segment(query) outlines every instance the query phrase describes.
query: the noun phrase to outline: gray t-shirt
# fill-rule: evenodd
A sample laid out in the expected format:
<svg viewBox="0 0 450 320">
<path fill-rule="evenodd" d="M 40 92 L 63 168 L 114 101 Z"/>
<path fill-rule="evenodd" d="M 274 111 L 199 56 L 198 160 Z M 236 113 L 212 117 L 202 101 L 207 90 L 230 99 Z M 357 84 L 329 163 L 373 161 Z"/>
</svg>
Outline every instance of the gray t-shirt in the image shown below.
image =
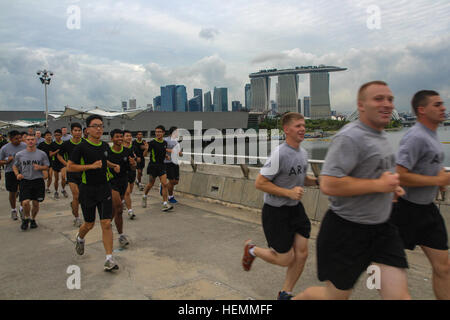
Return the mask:
<svg viewBox="0 0 450 320">
<path fill-rule="evenodd" d="M 0 151 L 0 160 L 7 160 L 9 156 L 11 156 L 15 157 L 16 154 L 21 151 L 25 149 L 26 149 L 26 144 L 22 142 L 20 144 L 16 146 L 11 143 L 9 143 L 2 147 Z M 10 162 L 11 163 L 5 165 L 5 173 L 9 172 L 13 172 L 12 167 L 14 163 L 14 160 Z"/>
<path fill-rule="evenodd" d="M 395 172 L 395 156 L 384 131 L 380 132 L 369 127 L 358 120 L 343 127 L 335 136 L 327 154 L 321 175 L 337 177 L 339 178 L 348 176 L 356 178 L 369 179 L 377 179 L 386 171 Z M 378 224 L 386 222 L 390 216 L 392 205 L 393 193 L 374 193 L 364 195 L 343 197 L 341 196 L 329 196 L 331 209 L 341 217 L 349 221 L 362 224 Z"/>
<path fill-rule="evenodd" d="M 308 167 L 308 155 L 305 149 L 301 148 L 295 149 L 285 142 L 277 147 L 272 153 L 260 171 L 260 174 L 268 179 L 277 186 L 288 189 L 291 189 L 297 186 L 303 187 Z M 293 200 L 287 197 L 280 197 L 272 194 L 264 193 L 264 202 L 272 206 L 279 207 L 286 205 L 289 206 L 294 206 L 298 204 L 299 200 Z"/>
<path fill-rule="evenodd" d="M 176 162 L 172 160 L 177 159 L 178 159 L 178 156 L 174 157 L 172 157 L 172 155 L 174 152 L 176 153 L 180 151 L 180 148 L 176 145 L 179 145 L 178 141 L 171 138 L 172 137 L 167 137 L 163 139 L 167 142 L 167 149 L 172 149 L 173 152 L 171 153 L 167 153 L 168 157 L 169 155 L 170 160 L 164 159 L 164 163 L 170 163 L 179 164 Z"/>
<path fill-rule="evenodd" d="M 37 149 L 33 152 L 26 150 L 24 150 L 17 153 L 15 158 L 14 165 L 18 168 L 19 172 L 23 175 L 25 180 L 32 180 L 40 178 L 43 178 L 43 174 L 41 170 L 35 170 L 33 165 L 37 164 L 41 166 L 49 166 L 49 160 L 45 152 L 41 150 Z"/>
<path fill-rule="evenodd" d="M 67 135 L 62 135 L 62 141 L 67 141 L 73 138 L 72 137 L 70 134 L 65 134 Z"/>
<path fill-rule="evenodd" d="M 444 155 L 443 147 L 438 138 L 436 132 L 429 129 L 418 121 L 413 127 L 408 130 L 400 142 L 400 145 L 397 157 L 397 164 L 404 167 L 413 173 L 429 176 L 437 176 L 443 167 Z M 439 186 L 425 186 L 423 187 L 404 187 L 406 193 L 402 198 L 417 204 L 429 204 L 433 202 L 439 189 Z"/>
</svg>

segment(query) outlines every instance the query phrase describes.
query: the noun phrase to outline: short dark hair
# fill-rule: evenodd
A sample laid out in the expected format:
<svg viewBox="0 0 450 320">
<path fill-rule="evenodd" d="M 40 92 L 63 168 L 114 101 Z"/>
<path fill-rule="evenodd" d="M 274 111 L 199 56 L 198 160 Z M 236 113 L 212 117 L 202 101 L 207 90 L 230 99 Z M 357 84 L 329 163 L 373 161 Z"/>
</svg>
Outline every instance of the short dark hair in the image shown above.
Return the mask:
<svg viewBox="0 0 450 320">
<path fill-rule="evenodd" d="M 64 128 L 68 128 L 64 126 L 63 125 L 60 129 L 62 130 Z"/>
<path fill-rule="evenodd" d="M 281 118 L 281 123 L 282 127 L 291 123 L 291 121 L 295 120 L 299 120 L 304 119 L 304 116 L 301 114 L 297 112 L 286 112 L 288 113 L 283 114 Z"/>
<path fill-rule="evenodd" d="M 164 126 L 162 125 L 158 125 L 155 129 L 156 132 L 156 129 L 161 129 L 164 133 L 166 131 Z"/>
<path fill-rule="evenodd" d="M 75 128 L 79 128 L 81 131 L 82 127 L 81 124 L 76 122 L 74 123 L 72 123 L 71 126 L 71 131 Z"/>
<path fill-rule="evenodd" d="M 86 124 L 89 128 L 91 121 L 92 121 L 96 119 L 97 119 L 103 122 L 103 118 L 99 115 L 97 115 L 93 114 L 95 115 L 90 115 L 86 120 Z"/>
<path fill-rule="evenodd" d="M 358 92 L 357 101 L 359 101 L 363 99 L 363 94 L 364 92 L 369 86 L 374 85 L 380 85 L 387 86 L 389 85 L 385 82 L 380 80 L 374 80 L 376 81 L 371 81 L 364 84 L 359 88 Z"/>
<path fill-rule="evenodd" d="M 172 133 L 176 131 L 178 128 L 175 126 L 171 126 L 173 127 L 170 127 L 168 134 L 171 135 L 172 135 Z"/>
<path fill-rule="evenodd" d="M 416 93 L 413 97 L 411 103 L 413 111 L 417 117 L 417 111 L 420 106 L 424 106 L 428 104 L 428 98 L 431 96 L 439 96 L 439 93 L 433 90 L 421 90 Z"/>
<path fill-rule="evenodd" d="M 45 136 L 45 135 L 49 134 L 52 135 L 52 133 L 51 132 L 47 130 L 47 131 L 44 132 L 44 138 Z"/>
<path fill-rule="evenodd" d="M 123 129 L 123 131 L 124 136 L 127 132 L 128 133 L 132 134 L 130 130 L 125 129 L 124 131 Z"/>
<path fill-rule="evenodd" d="M 56 129 L 55 131 L 54 129 L 54 134 L 58 133 L 61 134 L 62 134 L 62 133 L 61 129 Z"/>
<path fill-rule="evenodd" d="M 19 134 L 21 135 L 28 134 L 26 131 L 23 131 Z"/>
<path fill-rule="evenodd" d="M 15 130 L 13 130 L 9 132 L 8 135 L 10 138 L 14 138 L 15 136 L 22 135 L 19 131 Z"/>
<path fill-rule="evenodd" d="M 122 134 L 123 136 L 123 131 L 120 129 L 112 129 L 114 130 L 110 131 L 110 135 L 112 139 L 115 135 L 116 134 Z"/>
<path fill-rule="evenodd" d="M 143 131 L 137 131 L 136 135 L 138 135 L 140 133 L 144 134 L 143 133 Z"/>
</svg>

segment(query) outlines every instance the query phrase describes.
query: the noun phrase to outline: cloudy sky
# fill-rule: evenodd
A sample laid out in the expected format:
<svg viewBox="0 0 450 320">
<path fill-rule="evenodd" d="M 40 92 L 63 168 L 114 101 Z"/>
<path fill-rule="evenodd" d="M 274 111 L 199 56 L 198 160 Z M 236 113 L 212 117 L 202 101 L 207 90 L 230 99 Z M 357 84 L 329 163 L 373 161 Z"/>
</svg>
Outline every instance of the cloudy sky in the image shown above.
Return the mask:
<svg viewBox="0 0 450 320">
<path fill-rule="evenodd" d="M 294 0 L 227 0 L 194 0 L 190 2 L 183 0 L 147 1 L 78 0 L 12 1 L 0 0 L 0 110 L 43 110 L 43 87 L 36 75 L 37 70 L 46 68 L 56 73 L 49 88 L 49 110 L 63 110 L 64 106 L 119 108 L 121 101 L 136 97 L 138 106 L 144 106 L 160 93 L 160 86 L 171 84 L 185 84 L 188 91 L 188 98 L 192 97 L 194 88 L 202 88 L 205 93 L 217 86 L 229 88 L 229 105 L 233 99 L 244 102 L 244 85 L 249 81 L 248 74 L 262 69 L 324 64 L 346 67 L 347 71 L 330 73 L 330 94 L 332 109 L 344 112 L 354 110 L 356 91 L 363 82 L 379 79 L 389 82 L 396 98 L 396 107 L 401 111 L 408 110 L 411 97 L 417 90 L 428 88 L 438 90 L 448 106 L 450 101 L 450 0 L 412 0 L 408 1 L 362 0 Z M 309 76 L 301 76 L 300 97 L 309 95 Z M 276 79 L 272 79 L 273 94 Z"/>
</svg>

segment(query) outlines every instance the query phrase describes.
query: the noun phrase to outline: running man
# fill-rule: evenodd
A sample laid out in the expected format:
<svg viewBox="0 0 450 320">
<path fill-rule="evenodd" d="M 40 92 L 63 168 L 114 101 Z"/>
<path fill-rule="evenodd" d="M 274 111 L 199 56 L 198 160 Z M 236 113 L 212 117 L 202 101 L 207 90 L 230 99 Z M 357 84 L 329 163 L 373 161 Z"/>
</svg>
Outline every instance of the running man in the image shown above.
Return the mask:
<svg viewBox="0 0 450 320">
<path fill-rule="evenodd" d="M 2 136 L 4 135 L 0 133 L 0 149 L 5 145 L 9 142 Z M 1 171 L 3 168 L 2 164 L 1 166 L 0 164 L 0 181 L 2 176 L 1 174 Z"/>
<path fill-rule="evenodd" d="M 417 245 L 421 247 L 431 264 L 433 272 L 433 287 L 436 298 L 440 300 L 450 300 L 450 262 L 448 254 L 448 237 L 445 222 L 434 201 L 439 189 L 443 192 L 450 181 L 450 176 L 443 167 L 444 151 L 436 131 L 440 123 L 446 120 L 445 107 L 442 99 L 436 91 L 423 90 L 416 93 L 412 100 L 412 108 L 417 118 L 417 122 L 404 136 L 401 141 L 397 157 L 397 171 L 400 175 L 400 184 L 404 187 L 406 194 L 399 198 L 398 202 L 394 204 L 392 213 L 391 220 L 398 228 L 406 249 L 413 250 Z"/>
<path fill-rule="evenodd" d="M 137 138 L 133 141 L 133 145 L 135 149 L 135 153 L 138 158 L 137 167 L 137 179 L 136 183 L 140 191 L 143 191 L 143 185 L 141 182 L 143 169 L 145 168 L 145 162 L 144 151 L 146 148 L 146 142 L 143 138 L 143 131 L 138 131 L 136 137 Z"/>
<path fill-rule="evenodd" d="M 171 127 L 169 130 L 169 136 L 164 139 L 167 143 L 167 157 L 163 160 L 166 167 L 167 177 L 169 181 L 168 190 L 168 201 L 171 203 L 178 203 L 173 194 L 174 188 L 179 182 L 179 172 L 178 157 L 182 156 L 181 148 L 178 142 L 178 127 Z M 162 195 L 162 185 L 160 185 L 160 192 Z"/>
<path fill-rule="evenodd" d="M 10 142 L 2 147 L 0 150 L 0 165 L 5 165 L 5 187 L 9 194 L 9 200 L 11 208 L 11 217 L 13 220 L 17 220 L 16 199 L 19 185 L 15 174 L 13 170 L 14 159 L 17 153 L 27 148 L 26 144 L 21 142 L 22 136 L 18 131 L 14 130 L 9 133 L 9 138 Z"/>
<path fill-rule="evenodd" d="M 119 173 L 111 173 L 112 177 L 110 181 L 112 190 L 112 200 L 114 221 L 119 235 L 119 243 L 122 248 L 124 248 L 129 245 L 129 239 L 123 232 L 123 220 L 122 216 L 123 208 L 122 199 L 123 201 L 128 185 L 128 173 L 132 168 L 136 168 L 136 163 L 132 156 L 130 149 L 126 148 L 122 145 L 123 141 L 123 131 L 119 129 L 113 129 L 110 133 L 113 144 L 108 151 L 108 161 L 121 167 Z"/>
<path fill-rule="evenodd" d="M 96 208 L 99 213 L 102 231 L 102 239 L 106 254 L 106 260 L 104 266 L 104 271 L 111 271 L 119 268 L 112 255 L 113 249 L 113 235 L 111 226 L 112 212 L 111 187 L 109 183 L 109 179 L 107 168 L 113 168 L 116 173 L 121 169 L 118 165 L 109 164 L 107 160 L 109 146 L 107 143 L 100 140 L 103 133 L 103 118 L 98 115 L 92 115 L 87 118 L 86 123 L 88 130 L 88 138 L 82 141 L 79 145 L 75 147 L 68 162 L 68 172 L 81 172 L 82 176 L 82 182 L 79 188 L 79 199 L 84 219 L 84 223 L 80 228 L 76 238 L 76 252 L 80 255 L 84 254 L 85 235 L 95 226 Z"/>
<path fill-rule="evenodd" d="M 37 148 L 45 152 L 48 157 L 50 162 L 50 166 L 46 173 L 44 171 L 44 179 L 47 178 L 47 182 L 46 193 L 49 194 L 51 193 L 50 188 L 52 181 L 53 171 L 51 166 L 52 162 L 51 158 L 52 160 L 51 152 L 53 155 L 52 134 L 49 130 L 44 133 L 44 141 L 39 144 L 38 144 Z"/>
<path fill-rule="evenodd" d="M 147 196 L 149 192 L 153 186 L 158 176 L 162 185 L 162 192 L 163 202 L 162 211 L 166 212 L 173 209 L 173 206 L 167 202 L 168 200 L 168 183 L 167 176 L 164 163 L 164 159 L 166 158 L 167 148 L 167 143 L 164 139 L 165 129 L 162 125 L 158 125 L 155 130 L 155 138 L 148 143 L 145 144 L 145 150 L 143 154 L 143 157 L 150 153 L 150 157 L 149 163 L 147 167 L 147 173 L 149 176 L 149 183 L 145 186 L 144 194 L 142 200 L 142 207 L 145 208 L 147 207 Z"/>
<path fill-rule="evenodd" d="M 80 172 L 67 172 L 68 161 L 72 154 L 75 147 L 81 143 L 82 128 L 81 124 L 77 123 L 71 123 L 71 131 L 72 137 L 70 140 L 64 141 L 56 158 L 61 162 L 64 167 L 64 172 L 66 172 L 67 179 L 72 195 L 71 207 L 74 218 L 74 226 L 79 228 L 82 224 L 82 221 L 79 215 L 79 186 L 82 182 Z"/>
<path fill-rule="evenodd" d="M 36 140 L 36 146 L 37 146 L 41 143 L 45 141 L 45 139 L 40 135 L 42 135 L 40 130 L 36 130 L 35 134 Z"/>
<path fill-rule="evenodd" d="M 330 196 L 331 205 L 322 221 L 317 240 L 317 259 L 318 277 L 320 281 L 326 281 L 326 287 L 310 287 L 298 295 L 293 299 L 348 299 L 354 286 L 361 274 L 373 263 L 379 268 L 381 279 L 379 292 L 382 299 L 411 299 L 408 290 L 406 269 L 408 265 L 402 241 L 395 225 L 389 222 L 394 195 L 401 195 L 405 192 L 399 185 L 399 176 L 395 173 L 395 156 L 383 128 L 390 123 L 393 109 L 393 95 L 387 84 L 381 81 L 373 81 L 362 85 L 358 92 L 357 101 L 359 120 L 348 124 L 336 134 L 326 156 L 325 163 L 321 171 L 320 182 L 321 191 Z"/>
<path fill-rule="evenodd" d="M 133 220 L 136 216 L 133 211 L 132 206 L 131 193 L 133 192 L 134 184 L 136 180 L 136 168 L 131 168 L 128 172 L 128 186 L 125 194 L 124 201 L 125 199 L 125 204 L 128 210 L 128 217 Z M 138 159 L 136 155 L 136 151 L 132 143 L 132 133 L 128 130 L 123 130 L 124 134 L 123 143 L 124 148 L 129 150 L 132 158 L 133 158 L 137 164 Z"/>
<path fill-rule="evenodd" d="M 67 127 L 62 127 L 61 129 L 62 135 L 61 139 L 63 140 L 61 141 L 68 141 L 74 137 L 72 135 L 67 133 Z"/>
<path fill-rule="evenodd" d="M 21 151 L 16 154 L 13 167 L 13 171 L 20 185 L 20 189 L 19 200 L 23 208 L 24 214 L 24 218 L 22 219 L 21 230 L 26 231 L 29 225 L 32 229 L 37 228 L 36 217 L 39 211 L 39 203 L 43 201 L 45 197 L 45 183 L 43 177 L 43 171 L 48 170 L 50 163 L 46 153 L 36 148 L 36 139 L 34 135 L 27 135 L 26 140 L 27 148 Z M 30 217 L 30 210 L 31 212 L 31 220 Z"/>
<path fill-rule="evenodd" d="M 306 175 L 308 166 L 307 151 L 299 146 L 304 139 L 305 129 L 304 116 L 298 113 L 291 112 L 284 115 L 281 120 L 282 127 L 286 135 L 286 141 L 274 150 L 262 169 L 255 182 L 255 187 L 264 192 L 264 205 L 262 211 L 262 224 L 269 248 L 256 247 L 250 239 L 245 242 L 242 264 L 245 271 L 249 271 L 255 258 L 258 257 L 271 264 L 287 267 L 286 277 L 282 289 L 278 294 L 278 300 L 288 300 L 292 298 L 292 291 L 302 273 L 308 254 L 308 240 L 310 236 L 311 223 L 300 200 L 304 193 L 304 186 L 317 186 L 317 179 Z"/>
<path fill-rule="evenodd" d="M 54 174 L 54 180 L 55 178 L 54 185 L 55 190 L 54 197 L 55 199 L 59 199 L 58 187 L 59 181 L 59 176 L 61 172 L 61 181 L 62 193 L 65 198 L 69 197 L 65 190 L 66 180 L 65 174 L 65 170 L 63 165 L 57 158 L 57 154 L 59 153 L 63 143 L 62 136 L 62 132 L 59 128 L 54 131 L 54 136 L 55 140 L 52 142 L 50 154 L 51 160 L 51 164 L 52 170 Z"/>
</svg>

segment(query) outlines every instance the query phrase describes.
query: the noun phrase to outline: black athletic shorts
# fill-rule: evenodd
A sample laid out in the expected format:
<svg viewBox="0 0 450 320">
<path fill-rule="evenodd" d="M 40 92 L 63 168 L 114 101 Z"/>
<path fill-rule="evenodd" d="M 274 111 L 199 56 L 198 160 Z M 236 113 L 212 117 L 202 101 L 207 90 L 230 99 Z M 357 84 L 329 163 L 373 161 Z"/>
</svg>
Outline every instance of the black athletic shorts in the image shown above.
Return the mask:
<svg viewBox="0 0 450 320">
<path fill-rule="evenodd" d="M 22 179 L 19 183 L 20 187 L 19 200 L 21 202 L 25 200 L 34 200 L 40 202 L 44 201 L 45 195 L 45 183 L 43 178 L 40 178 L 31 180 Z"/>
<path fill-rule="evenodd" d="M 90 223 L 95 221 L 95 211 L 97 207 L 99 214 L 101 220 L 108 219 L 112 219 L 112 207 L 111 186 L 109 183 L 100 185 L 87 185 L 82 183 L 79 187 L 79 200 L 83 214 L 84 220 Z"/>
<path fill-rule="evenodd" d="M 177 165 L 171 162 L 172 163 L 166 163 L 165 166 L 166 166 L 167 178 L 170 180 L 179 180 L 179 165 Z"/>
<path fill-rule="evenodd" d="M 425 205 L 416 204 L 401 198 L 399 198 L 397 203 L 394 204 L 391 216 L 391 222 L 396 225 L 403 240 L 405 248 L 413 251 L 416 245 L 421 245 L 439 250 L 448 250 L 448 237 L 445 222 L 437 206 L 433 203 Z"/>
<path fill-rule="evenodd" d="M 69 183 L 73 183 L 79 185 L 82 183 L 82 179 L 81 172 L 80 173 L 76 172 L 67 172 L 67 182 Z"/>
<path fill-rule="evenodd" d="M 331 210 L 328 210 L 322 222 L 316 243 L 317 251 L 317 263 L 318 277 L 320 281 L 330 280 L 337 289 L 344 290 L 348 290 L 353 288 L 359 277 L 372 263 L 378 263 L 399 268 L 408 268 L 406 256 L 398 230 L 390 221 L 381 224 L 371 225 L 358 224 L 344 219 L 339 216 Z"/>
<path fill-rule="evenodd" d="M 164 164 L 149 164 L 147 167 L 147 174 L 152 176 L 154 178 L 159 177 L 166 174 L 166 169 Z"/>
<path fill-rule="evenodd" d="M 265 236 L 269 247 L 273 249 L 278 253 L 287 253 L 293 246 L 295 235 L 297 233 L 303 237 L 309 239 L 311 228 L 311 224 L 309 219 L 301 202 L 295 206 L 289 206 L 275 207 L 265 203 L 262 210 L 262 224 Z"/>
<path fill-rule="evenodd" d="M 60 172 L 64 167 L 64 166 L 59 160 L 55 160 L 51 162 L 51 168 L 55 171 Z"/>
<path fill-rule="evenodd" d="M 136 163 L 136 168 L 142 170 L 145 166 L 145 157 L 141 156 L 143 157 L 140 157 L 141 161 Z"/>
<path fill-rule="evenodd" d="M 111 188 L 119 193 L 122 198 L 124 196 L 128 186 L 128 181 L 126 176 L 125 179 L 121 179 L 115 178 L 114 179 L 110 181 L 111 185 Z"/>
<path fill-rule="evenodd" d="M 15 172 L 6 172 L 5 175 L 5 187 L 7 191 L 12 192 L 17 192 L 19 184 L 15 174 L 13 173 Z"/>
<path fill-rule="evenodd" d="M 136 170 L 132 170 L 128 171 L 128 183 L 132 184 L 136 181 L 136 177 L 137 175 Z"/>
</svg>

